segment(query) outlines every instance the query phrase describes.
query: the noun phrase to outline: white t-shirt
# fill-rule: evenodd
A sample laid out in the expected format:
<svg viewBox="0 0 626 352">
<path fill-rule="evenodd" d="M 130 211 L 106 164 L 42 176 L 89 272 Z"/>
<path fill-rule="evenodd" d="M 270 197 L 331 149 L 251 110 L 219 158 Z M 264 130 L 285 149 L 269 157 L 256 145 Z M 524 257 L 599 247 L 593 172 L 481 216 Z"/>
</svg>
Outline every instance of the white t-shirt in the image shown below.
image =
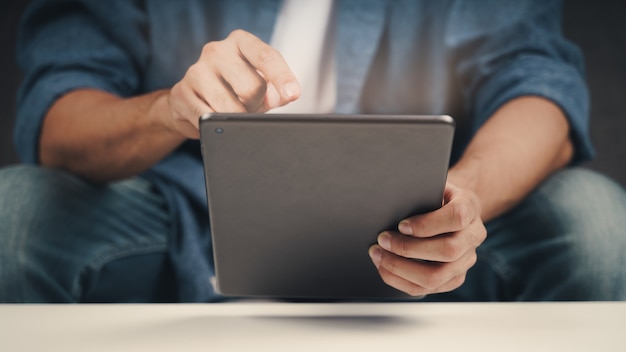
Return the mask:
<svg viewBox="0 0 626 352">
<path fill-rule="evenodd" d="M 299 99 L 285 106 L 271 110 L 270 113 L 330 113 L 334 112 L 336 101 L 336 74 L 334 48 L 334 35 L 333 0 L 284 0 L 276 22 L 270 45 L 280 52 L 299 81 L 301 91 L 301 95 Z"/>
</svg>

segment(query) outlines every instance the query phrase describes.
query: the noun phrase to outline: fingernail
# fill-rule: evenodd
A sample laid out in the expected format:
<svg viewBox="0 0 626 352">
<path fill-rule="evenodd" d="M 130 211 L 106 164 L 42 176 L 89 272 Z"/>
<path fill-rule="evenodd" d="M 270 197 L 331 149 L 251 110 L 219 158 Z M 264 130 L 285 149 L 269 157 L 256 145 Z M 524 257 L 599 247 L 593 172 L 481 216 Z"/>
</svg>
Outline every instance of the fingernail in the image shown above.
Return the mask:
<svg viewBox="0 0 626 352">
<path fill-rule="evenodd" d="M 266 99 L 268 104 L 270 108 L 274 108 L 278 106 L 280 103 L 280 96 L 277 90 L 273 84 L 269 83 L 267 86 Z"/>
<path fill-rule="evenodd" d="M 295 84 L 296 83 L 288 82 L 290 83 L 286 83 L 283 87 L 283 92 L 285 96 L 288 100 L 291 100 L 297 98 L 300 94 L 300 90 L 299 85 Z"/>
<path fill-rule="evenodd" d="M 386 232 L 382 232 L 378 237 L 378 244 L 384 249 L 388 251 L 391 251 L 391 236 Z"/>
<path fill-rule="evenodd" d="M 382 259 L 382 252 L 378 246 L 371 246 L 373 247 L 370 247 L 368 254 L 369 252 L 370 257 L 377 268 L 379 266 Z"/>
<path fill-rule="evenodd" d="M 413 232 L 412 228 L 408 222 L 409 221 L 404 220 L 400 222 L 398 226 L 398 230 L 403 234 L 406 235 L 413 235 Z"/>
</svg>

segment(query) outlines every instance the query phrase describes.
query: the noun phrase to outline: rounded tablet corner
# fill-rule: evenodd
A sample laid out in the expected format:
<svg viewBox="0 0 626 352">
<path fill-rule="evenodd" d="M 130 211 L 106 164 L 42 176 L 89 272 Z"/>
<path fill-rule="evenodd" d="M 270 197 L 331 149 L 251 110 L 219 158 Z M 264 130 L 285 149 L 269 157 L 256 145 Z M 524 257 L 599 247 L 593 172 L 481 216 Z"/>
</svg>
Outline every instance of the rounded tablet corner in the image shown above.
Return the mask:
<svg viewBox="0 0 626 352">
<path fill-rule="evenodd" d="M 207 120 L 211 118 L 213 114 L 208 112 L 204 113 L 199 117 L 199 119 L 200 121 Z"/>
<path fill-rule="evenodd" d="M 452 116 L 448 115 L 441 115 L 440 117 L 443 122 L 448 123 L 454 126 L 455 124 L 455 120 Z"/>
</svg>

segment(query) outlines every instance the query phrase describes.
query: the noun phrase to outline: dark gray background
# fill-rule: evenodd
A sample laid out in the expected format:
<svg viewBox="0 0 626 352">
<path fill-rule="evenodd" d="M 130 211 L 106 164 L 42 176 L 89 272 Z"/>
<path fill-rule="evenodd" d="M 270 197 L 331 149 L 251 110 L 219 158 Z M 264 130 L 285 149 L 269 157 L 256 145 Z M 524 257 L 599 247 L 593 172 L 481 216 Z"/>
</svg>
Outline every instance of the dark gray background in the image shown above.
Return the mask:
<svg viewBox="0 0 626 352">
<path fill-rule="evenodd" d="M 566 0 L 564 12 L 564 31 L 566 36 L 581 46 L 586 56 L 588 81 L 592 91 L 592 117 L 591 132 L 597 151 L 597 158 L 585 165 L 590 168 L 597 170 L 611 177 L 626 187 L 626 1 L 618 0 L 602 0 L 598 1 L 580 0 Z M 15 43 L 16 29 L 20 16 L 28 1 L 24 0 L 2 0 L 0 4 L 0 166 L 16 163 L 17 159 L 12 143 L 11 135 L 14 124 L 16 90 L 20 77 L 15 62 Z"/>
</svg>

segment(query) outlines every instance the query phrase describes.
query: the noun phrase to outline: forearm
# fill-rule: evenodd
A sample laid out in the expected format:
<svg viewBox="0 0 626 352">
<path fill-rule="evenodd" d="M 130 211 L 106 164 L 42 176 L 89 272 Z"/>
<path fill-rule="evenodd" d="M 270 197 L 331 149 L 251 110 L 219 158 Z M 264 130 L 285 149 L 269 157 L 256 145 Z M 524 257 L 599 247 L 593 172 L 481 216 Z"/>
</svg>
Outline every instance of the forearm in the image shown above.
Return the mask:
<svg viewBox="0 0 626 352">
<path fill-rule="evenodd" d="M 481 201 L 483 221 L 487 221 L 509 210 L 520 201 L 547 176 L 554 171 L 566 165 L 572 158 L 573 150 L 569 137 L 569 129 L 567 120 L 559 108 L 550 101 L 537 97 L 520 97 L 502 106 L 480 129 L 457 164 L 452 167 L 448 176 L 450 183 L 475 191 Z"/>
<path fill-rule="evenodd" d="M 40 141 L 40 162 L 46 166 L 64 169 L 94 182 L 108 182 L 134 176 L 148 169 L 176 148 L 185 138 L 168 125 L 168 116 L 169 112 L 167 91 L 160 91 L 128 99 L 124 99 L 108 93 L 91 89 L 84 89 L 71 92 L 61 98 L 51 107 L 43 123 Z"/>
<path fill-rule="evenodd" d="M 184 77 L 170 89 L 126 99 L 99 90 L 83 89 L 71 92 L 57 100 L 50 109 L 43 122 L 39 150 L 41 163 L 46 166 L 64 169 L 96 182 L 108 182 L 136 175 L 148 169 L 170 153 L 187 138 L 199 138 L 199 116 L 208 112 L 263 112 L 298 99 L 300 90 L 297 80 L 280 54 L 257 37 L 242 30 L 235 30 L 225 40 L 206 43 L 198 61 L 189 67 Z"/>
</svg>

